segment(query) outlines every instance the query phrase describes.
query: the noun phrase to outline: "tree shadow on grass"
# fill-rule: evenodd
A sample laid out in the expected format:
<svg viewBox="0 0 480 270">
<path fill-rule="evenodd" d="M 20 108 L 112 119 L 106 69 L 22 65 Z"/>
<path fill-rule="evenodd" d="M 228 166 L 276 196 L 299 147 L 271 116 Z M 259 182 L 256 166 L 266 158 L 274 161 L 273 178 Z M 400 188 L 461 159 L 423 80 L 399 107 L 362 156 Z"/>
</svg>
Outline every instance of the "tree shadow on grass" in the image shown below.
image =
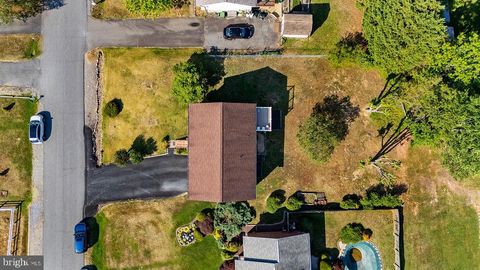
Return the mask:
<svg viewBox="0 0 480 270">
<path fill-rule="evenodd" d="M 99 238 L 100 228 L 98 223 L 97 222 L 95 217 L 87 217 L 82 221 L 85 222 L 88 228 L 87 243 L 89 249 L 91 247 L 98 242 Z"/>
<path fill-rule="evenodd" d="M 226 75 L 224 67 L 224 58 L 216 58 L 209 56 L 207 53 L 204 52 L 200 53 L 195 53 L 191 55 L 188 61 L 189 62 L 193 63 L 198 67 L 204 72 L 203 76 L 207 81 L 207 85 L 212 87 L 219 83 L 223 78 Z"/>
<path fill-rule="evenodd" d="M 283 74 L 274 70 L 268 66 L 260 69 L 237 75 L 225 78 L 223 84 L 218 90 L 210 92 L 205 99 L 209 102 L 226 102 L 255 103 L 261 107 L 272 107 L 273 110 L 278 110 L 281 112 L 280 119 L 280 129 L 269 132 L 265 132 L 265 155 L 260 156 L 256 159 L 259 163 L 257 167 L 257 177 L 258 183 L 267 176 L 277 167 L 283 167 L 284 157 L 284 126 L 285 116 L 289 111 L 289 92 L 287 89 L 287 77 Z"/>
</svg>

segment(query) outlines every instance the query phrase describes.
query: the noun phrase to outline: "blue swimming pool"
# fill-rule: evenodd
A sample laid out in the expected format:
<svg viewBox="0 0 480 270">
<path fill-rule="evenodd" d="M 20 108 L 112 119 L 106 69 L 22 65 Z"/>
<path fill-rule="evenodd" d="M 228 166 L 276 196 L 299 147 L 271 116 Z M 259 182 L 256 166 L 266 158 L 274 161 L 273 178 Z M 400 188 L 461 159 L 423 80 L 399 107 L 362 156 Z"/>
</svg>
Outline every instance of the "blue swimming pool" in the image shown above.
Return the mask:
<svg viewBox="0 0 480 270">
<path fill-rule="evenodd" d="M 382 270 L 382 264 L 380 256 L 376 247 L 372 244 L 368 242 L 360 242 L 355 244 L 351 244 L 346 247 L 343 253 L 342 258 L 345 268 L 345 270 Z M 360 261 L 356 261 L 351 257 L 352 251 L 355 248 L 361 252 L 361 257 L 362 257 Z"/>
</svg>

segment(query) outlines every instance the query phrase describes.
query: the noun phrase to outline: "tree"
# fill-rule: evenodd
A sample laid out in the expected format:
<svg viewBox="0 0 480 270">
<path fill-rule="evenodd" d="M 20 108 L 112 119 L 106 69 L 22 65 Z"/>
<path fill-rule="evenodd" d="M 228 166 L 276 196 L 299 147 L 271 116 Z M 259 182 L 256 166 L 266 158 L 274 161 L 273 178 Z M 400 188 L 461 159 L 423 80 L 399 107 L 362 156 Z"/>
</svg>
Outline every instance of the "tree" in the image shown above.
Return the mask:
<svg viewBox="0 0 480 270">
<path fill-rule="evenodd" d="M 282 205 L 285 201 L 286 199 L 284 193 L 285 195 L 285 191 L 281 190 L 277 190 L 273 192 L 272 193 L 267 199 L 266 204 L 266 208 L 267 212 L 271 213 L 275 213 Z"/>
<path fill-rule="evenodd" d="M 32 17 L 39 13 L 43 10 L 43 1 L 39 0 L 0 0 L 0 24 L 9 23 L 16 19 L 21 20 L 25 20 L 30 17 Z"/>
<path fill-rule="evenodd" d="M 440 46 L 446 39 L 446 32 L 443 19 L 441 17 L 441 6 L 439 1 L 433 0 L 406 0 L 402 1 L 394 0 L 365 0 L 363 3 L 365 10 L 362 26 L 363 26 L 365 37 L 368 43 L 368 50 L 374 63 L 384 68 L 390 73 L 402 73 L 423 65 L 429 64 Z"/>
<path fill-rule="evenodd" d="M 462 179 L 480 174 L 480 152 L 477 150 L 480 149 L 480 115 L 480 98 L 476 96 L 471 96 L 464 92 L 456 90 L 444 85 L 438 85 L 434 87 L 433 91 L 424 96 L 421 101 L 422 107 L 411 121 L 410 126 L 415 140 L 420 144 L 432 144 L 442 148 L 442 160 L 444 165 L 448 168 L 450 173 L 457 179 Z"/>
<path fill-rule="evenodd" d="M 157 17 L 164 11 L 168 10 L 174 6 L 172 0 L 126 0 L 126 6 L 129 11 L 133 13 L 138 14 L 145 17 Z"/>
<path fill-rule="evenodd" d="M 174 76 L 173 87 L 172 91 L 174 96 L 175 96 L 180 104 L 185 105 L 192 103 L 202 102 L 209 90 L 208 81 L 205 70 L 201 65 L 197 65 L 191 61 L 188 61 L 177 64 L 173 67 Z"/>
<path fill-rule="evenodd" d="M 340 234 L 340 239 L 343 243 L 347 244 L 352 243 L 356 243 L 362 241 L 362 236 L 365 229 L 363 225 L 359 223 L 349 223 L 341 229 Z"/>
<path fill-rule="evenodd" d="M 128 163 L 130 159 L 128 151 L 125 149 L 119 149 L 115 154 L 114 159 L 114 163 L 121 167 L 125 167 Z"/>
<path fill-rule="evenodd" d="M 441 48 L 440 53 L 436 54 L 434 68 L 441 74 L 447 77 L 451 83 L 458 85 L 458 89 L 469 89 L 470 91 L 478 94 L 480 91 L 480 35 L 473 33 L 467 37 L 465 34 L 460 34 L 455 43 L 445 43 Z"/>
<path fill-rule="evenodd" d="M 240 234 L 242 227 L 249 223 L 254 219 L 254 215 L 253 210 L 246 202 L 238 202 L 234 203 L 220 203 L 216 205 L 214 212 L 214 223 L 215 229 L 218 229 L 221 233 L 221 234 L 225 239 L 224 243 L 232 240 L 236 236 Z"/>
<path fill-rule="evenodd" d="M 351 104 L 349 97 L 340 98 L 335 96 L 327 96 L 322 103 L 317 103 L 313 109 L 312 113 L 306 121 L 300 125 L 297 134 L 297 138 L 300 145 L 310 158 L 319 162 L 327 162 L 333 152 L 334 148 L 340 141 L 344 139 L 348 132 L 348 125 L 359 115 L 359 108 Z"/>
</svg>

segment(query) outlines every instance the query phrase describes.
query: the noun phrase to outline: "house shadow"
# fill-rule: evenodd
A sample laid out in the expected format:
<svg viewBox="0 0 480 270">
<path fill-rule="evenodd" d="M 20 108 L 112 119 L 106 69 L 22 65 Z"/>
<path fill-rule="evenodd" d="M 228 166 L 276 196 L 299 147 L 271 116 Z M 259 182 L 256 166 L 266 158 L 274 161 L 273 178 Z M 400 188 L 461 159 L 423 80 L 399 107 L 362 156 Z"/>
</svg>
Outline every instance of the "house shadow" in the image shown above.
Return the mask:
<svg viewBox="0 0 480 270">
<path fill-rule="evenodd" d="M 284 131 L 285 117 L 289 110 L 289 92 L 287 88 L 287 77 L 283 74 L 274 70 L 268 66 L 260 69 L 237 75 L 225 78 L 223 84 L 218 90 L 210 92 L 207 96 L 206 102 L 226 102 L 255 103 L 260 107 L 271 107 L 277 117 L 272 122 L 278 121 L 279 128 L 270 132 L 257 133 L 257 135 L 263 136 L 264 145 L 262 145 L 264 151 L 259 152 L 257 159 L 257 182 L 261 181 L 271 173 L 276 167 L 283 167 L 284 161 L 284 139 L 285 135 Z"/>
<path fill-rule="evenodd" d="M 311 248 L 311 255 L 318 257 L 323 253 L 333 251 L 333 249 L 328 249 L 326 244 L 325 219 L 325 212 L 307 213 L 300 213 L 290 213 L 289 219 L 290 227 L 295 229 L 295 230 L 310 234 Z"/>
</svg>

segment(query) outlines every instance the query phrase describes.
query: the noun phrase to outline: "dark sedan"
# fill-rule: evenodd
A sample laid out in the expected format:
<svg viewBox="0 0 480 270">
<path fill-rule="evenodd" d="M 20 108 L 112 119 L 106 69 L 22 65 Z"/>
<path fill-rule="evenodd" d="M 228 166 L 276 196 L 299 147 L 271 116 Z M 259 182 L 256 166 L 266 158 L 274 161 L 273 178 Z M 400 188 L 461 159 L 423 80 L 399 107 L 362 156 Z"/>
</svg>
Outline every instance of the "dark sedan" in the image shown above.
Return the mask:
<svg viewBox="0 0 480 270">
<path fill-rule="evenodd" d="M 228 25 L 224 30 L 224 38 L 229 40 L 236 39 L 248 39 L 252 37 L 254 33 L 254 26 L 249 24 L 234 24 L 232 25 Z"/>
</svg>

